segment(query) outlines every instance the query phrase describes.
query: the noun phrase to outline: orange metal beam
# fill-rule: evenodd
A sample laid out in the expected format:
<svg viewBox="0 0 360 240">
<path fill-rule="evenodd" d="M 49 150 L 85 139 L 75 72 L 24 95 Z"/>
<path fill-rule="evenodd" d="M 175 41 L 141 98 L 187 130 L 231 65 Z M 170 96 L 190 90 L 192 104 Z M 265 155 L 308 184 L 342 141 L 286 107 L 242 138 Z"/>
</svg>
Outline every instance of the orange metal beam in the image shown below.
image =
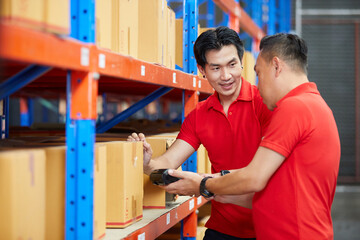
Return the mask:
<svg viewBox="0 0 360 240">
<path fill-rule="evenodd" d="M 187 217 L 191 214 L 195 214 L 196 215 L 195 211 L 200 207 L 208 201 L 201 197 L 195 198 L 194 197 L 181 204 L 177 207 L 162 215 L 147 225 L 131 233 L 126 237 L 121 239 L 131 240 L 146 239 L 155 239 L 167 230 L 173 226 L 181 220 Z M 141 236 L 145 236 L 145 238 L 141 238 Z M 196 228 L 195 230 L 195 237 L 196 235 Z M 121 231 L 121 229 L 118 230 Z"/>
<path fill-rule="evenodd" d="M 265 33 L 256 25 L 245 11 L 240 7 L 239 3 L 238 3 L 233 0 L 212 0 L 225 12 L 227 12 L 232 14 L 239 19 L 240 23 L 240 27 L 252 37 L 258 41 L 262 39 L 265 35 Z"/>
<path fill-rule="evenodd" d="M 76 70 L 89 71 L 89 65 L 82 64 L 81 59 L 81 52 L 90 51 L 90 45 L 83 44 L 70 39 L 64 39 L 51 34 L 30 29 L 10 24 L 0 23 L 0 58 L 33 64 L 37 64 L 54 67 Z"/>
<path fill-rule="evenodd" d="M 104 75 L 142 82 L 156 84 L 169 87 L 191 90 L 196 90 L 203 93 L 213 94 L 213 89 L 206 79 L 204 79 L 197 76 L 188 74 L 181 71 L 171 69 L 158 65 L 118 54 L 103 50 L 98 50 L 100 60 L 98 70 L 102 76 Z"/>
<path fill-rule="evenodd" d="M 89 71 L 98 72 L 103 75 L 114 77 L 113 84 L 116 84 L 116 79 L 119 78 L 134 81 L 150 83 L 181 89 L 194 90 L 203 93 L 212 94 L 213 90 L 207 80 L 186 73 L 136 59 L 101 49 L 92 44 L 84 44 L 70 38 L 60 38 L 52 34 L 33 30 L 10 24 L 0 23 L 0 59 L 20 62 L 32 64 L 38 64 L 62 69 L 80 71 Z"/>
</svg>

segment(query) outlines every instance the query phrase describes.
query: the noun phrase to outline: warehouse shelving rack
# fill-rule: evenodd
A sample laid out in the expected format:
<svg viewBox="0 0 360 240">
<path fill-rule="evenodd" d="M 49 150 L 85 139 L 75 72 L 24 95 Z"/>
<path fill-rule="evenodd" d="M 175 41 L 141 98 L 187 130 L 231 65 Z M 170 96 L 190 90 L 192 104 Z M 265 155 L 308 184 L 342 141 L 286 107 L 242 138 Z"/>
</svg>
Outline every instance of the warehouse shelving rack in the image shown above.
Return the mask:
<svg viewBox="0 0 360 240">
<path fill-rule="evenodd" d="M 184 106 L 184 117 L 197 105 L 200 94 L 210 95 L 214 91 L 206 80 L 196 76 L 196 65 L 192 50 L 197 34 L 198 12 L 198 0 L 183 0 L 183 7 L 184 28 L 183 32 L 184 66 L 183 71 L 170 69 L 99 48 L 95 45 L 95 17 L 94 0 L 82 1 L 73 1 L 71 3 L 71 33 L 70 38 L 37 31 L 6 23 L 0 23 L 0 62 L 6 73 L 7 67 L 12 68 L 14 64 L 20 71 L 0 83 L 0 98 L 3 104 L 0 122 L 1 138 L 8 138 L 9 120 L 9 96 L 31 84 L 35 87 L 53 87 L 65 90 L 67 101 L 66 132 L 67 157 L 66 164 L 66 217 L 65 230 L 67 239 L 93 239 L 93 168 L 95 132 L 103 132 L 129 116 L 152 101 L 168 93 L 175 94 L 180 90 Z M 125 239 L 150 239 L 158 236 L 175 223 L 183 219 L 182 235 L 183 239 L 195 239 L 197 221 L 196 210 L 207 201 L 203 198 L 190 197 L 184 200 L 177 206 L 169 209 L 146 225 L 141 227 L 128 235 Z M 122 90 L 125 86 L 132 86 L 131 91 L 134 91 L 134 87 L 142 86 L 138 91 L 148 94 L 145 98 L 118 115 L 113 119 L 96 127 L 96 101 L 99 89 L 102 85 L 102 80 L 107 84 Z M 219 7 L 229 14 L 230 27 L 238 31 L 241 27 L 253 38 L 256 43 L 264 36 L 263 32 L 242 9 L 237 1 L 231 0 L 213 0 Z M 196 159 L 190 158 L 182 168 L 191 171 L 196 170 Z M 51 82 L 51 76 L 57 76 L 56 81 Z M 164 219 L 173 223 L 164 225 Z M 33 81 L 39 78 L 43 81 Z"/>
</svg>

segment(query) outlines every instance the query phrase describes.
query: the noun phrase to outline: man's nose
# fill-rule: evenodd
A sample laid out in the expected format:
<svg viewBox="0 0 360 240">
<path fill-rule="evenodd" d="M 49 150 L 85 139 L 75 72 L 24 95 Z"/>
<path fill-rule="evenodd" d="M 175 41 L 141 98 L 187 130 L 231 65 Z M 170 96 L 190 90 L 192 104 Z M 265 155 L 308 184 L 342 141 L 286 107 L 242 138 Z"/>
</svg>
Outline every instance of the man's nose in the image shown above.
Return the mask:
<svg viewBox="0 0 360 240">
<path fill-rule="evenodd" d="M 221 71 L 221 80 L 227 80 L 231 78 L 231 75 L 227 68 L 222 68 Z"/>
</svg>

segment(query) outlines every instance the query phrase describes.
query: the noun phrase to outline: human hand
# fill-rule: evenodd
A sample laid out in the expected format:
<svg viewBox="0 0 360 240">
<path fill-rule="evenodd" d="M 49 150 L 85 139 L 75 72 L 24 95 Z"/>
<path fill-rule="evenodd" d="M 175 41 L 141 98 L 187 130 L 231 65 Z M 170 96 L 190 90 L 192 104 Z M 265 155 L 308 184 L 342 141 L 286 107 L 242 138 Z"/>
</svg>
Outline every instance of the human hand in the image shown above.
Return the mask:
<svg viewBox="0 0 360 240">
<path fill-rule="evenodd" d="M 146 138 L 144 134 L 142 133 L 136 134 L 138 133 L 132 133 L 132 134 L 128 136 L 127 141 L 142 141 L 143 143 L 143 165 L 145 170 L 151 159 L 153 152 L 151 146 L 147 141 L 146 143 Z"/>
<path fill-rule="evenodd" d="M 200 186 L 200 182 L 204 178 L 197 173 L 185 171 L 180 171 L 171 169 L 167 172 L 172 176 L 180 178 L 181 179 L 176 182 L 172 183 L 166 186 L 159 186 L 162 188 L 166 191 L 170 193 L 172 193 L 182 195 L 193 196 L 191 195 L 199 196 L 200 194 L 199 190 Z"/>
</svg>

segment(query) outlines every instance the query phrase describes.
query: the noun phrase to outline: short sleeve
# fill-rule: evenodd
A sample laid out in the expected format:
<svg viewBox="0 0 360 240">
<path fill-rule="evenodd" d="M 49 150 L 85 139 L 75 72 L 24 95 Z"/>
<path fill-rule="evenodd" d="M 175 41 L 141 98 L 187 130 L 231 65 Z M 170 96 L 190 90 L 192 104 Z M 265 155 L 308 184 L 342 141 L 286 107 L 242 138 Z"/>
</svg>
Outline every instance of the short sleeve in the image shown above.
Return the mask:
<svg viewBox="0 0 360 240">
<path fill-rule="evenodd" d="M 188 143 L 196 150 L 197 150 L 201 143 L 196 133 L 196 109 L 192 110 L 185 119 L 181 126 L 181 128 L 179 134 L 178 133 L 177 139 L 180 139 L 187 142 Z"/>
<path fill-rule="evenodd" d="M 300 140 L 304 135 L 307 130 L 309 121 L 309 112 L 304 104 L 300 101 L 296 99 L 289 99 L 286 101 L 282 102 L 282 104 L 274 110 L 271 121 L 267 130 L 260 144 L 262 146 L 270 149 L 277 152 L 287 158 Z"/>
</svg>

